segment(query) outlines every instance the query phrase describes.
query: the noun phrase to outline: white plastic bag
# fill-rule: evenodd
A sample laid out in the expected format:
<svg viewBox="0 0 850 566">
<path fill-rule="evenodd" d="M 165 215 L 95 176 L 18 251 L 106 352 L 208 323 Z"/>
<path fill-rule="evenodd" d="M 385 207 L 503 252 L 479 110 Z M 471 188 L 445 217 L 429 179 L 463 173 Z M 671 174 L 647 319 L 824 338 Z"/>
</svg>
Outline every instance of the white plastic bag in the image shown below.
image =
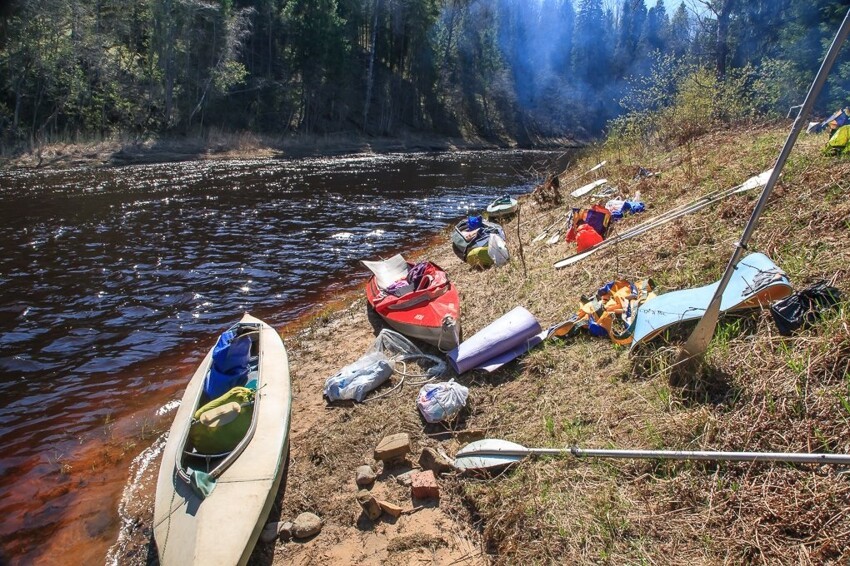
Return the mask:
<svg viewBox="0 0 850 566">
<path fill-rule="evenodd" d="M 352 364 L 346 366 L 333 376 L 327 379 L 323 391 L 324 395 L 331 401 L 353 399 L 361 403 L 368 393 L 386 381 L 391 375 L 393 371 L 392 366 L 384 354 L 376 351 L 362 357 Z"/>
<path fill-rule="evenodd" d="M 457 383 L 453 379 L 448 382 L 425 384 L 420 390 L 417 401 L 417 405 L 425 420 L 429 423 L 434 423 L 454 418 L 466 404 L 469 389 Z"/>
<path fill-rule="evenodd" d="M 505 241 L 498 234 L 490 234 L 488 241 L 488 255 L 493 260 L 494 264 L 498 267 L 502 266 L 508 263 L 509 259 L 509 253 Z"/>
</svg>

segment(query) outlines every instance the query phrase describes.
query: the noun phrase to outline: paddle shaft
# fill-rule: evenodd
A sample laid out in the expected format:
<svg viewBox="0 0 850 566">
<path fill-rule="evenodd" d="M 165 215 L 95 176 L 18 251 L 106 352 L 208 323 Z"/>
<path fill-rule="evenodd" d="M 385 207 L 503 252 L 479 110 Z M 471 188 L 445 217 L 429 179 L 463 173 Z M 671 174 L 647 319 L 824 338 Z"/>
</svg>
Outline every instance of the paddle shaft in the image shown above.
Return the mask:
<svg viewBox="0 0 850 566">
<path fill-rule="evenodd" d="M 556 262 L 555 267 L 559 269 L 571 265 L 600 250 L 644 233 L 682 216 L 696 212 L 712 204 L 739 192 L 745 192 L 745 183 L 731 188 L 714 191 L 688 203 L 679 206 L 642 223 L 632 228 L 603 241 L 585 251 Z"/>
<path fill-rule="evenodd" d="M 723 294 L 743 253 L 746 249 L 759 218 L 776 183 L 806 119 L 810 113 L 845 40 L 850 32 L 850 11 L 849 9 L 838 31 L 807 94 L 801 109 L 793 123 L 792 128 L 740 239 L 734 250 L 723 275 L 705 313 L 689 337 L 677 361 L 681 363 L 704 354 L 713 335 L 719 315 L 719 309 Z"/>
<path fill-rule="evenodd" d="M 546 242 L 547 244 L 552 245 L 558 242 L 563 231 L 571 224 L 573 214 L 571 210 L 566 216 L 563 222 L 560 226 L 555 229 L 555 231 Z"/>
<path fill-rule="evenodd" d="M 539 241 L 546 237 L 550 231 L 562 222 L 569 214 L 567 211 L 565 214 L 559 215 L 553 223 L 548 226 L 536 237 L 532 241 L 532 243 Z"/>
<path fill-rule="evenodd" d="M 771 462 L 807 463 L 833 464 L 850 465 L 850 455 L 838 454 L 810 453 L 751 452 L 699 451 L 656 450 L 585 449 L 572 447 L 563 449 L 553 448 L 496 449 L 473 450 L 461 453 L 457 456 L 488 456 L 497 458 L 501 456 L 511 457 L 571 455 L 577 457 L 584 457 L 622 459 L 659 459 L 689 461 L 694 460 L 718 461 Z"/>
<path fill-rule="evenodd" d="M 595 171 L 607 164 L 607 160 L 601 162 L 587 171 L 578 175 L 568 182 L 569 185 L 577 181 L 586 175 Z"/>
</svg>

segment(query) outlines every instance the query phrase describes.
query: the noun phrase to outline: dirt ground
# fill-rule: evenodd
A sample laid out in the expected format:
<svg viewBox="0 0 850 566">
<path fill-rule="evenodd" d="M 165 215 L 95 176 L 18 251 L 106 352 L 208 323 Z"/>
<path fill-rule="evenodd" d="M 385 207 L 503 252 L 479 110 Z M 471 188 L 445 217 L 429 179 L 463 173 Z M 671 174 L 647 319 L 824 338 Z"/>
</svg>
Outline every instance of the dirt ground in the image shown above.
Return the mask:
<svg viewBox="0 0 850 566">
<path fill-rule="evenodd" d="M 364 299 L 356 299 L 350 306 L 287 340 L 293 388 L 293 399 L 290 459 L 280 520 L 292 520 L 299 512 L 310 511 L 318 514 L 324 522 L 321 533 L 305 541 L 278 542 L 274 547 L 260 545 L 254 557 L 259 564 L 273 558 L 273 564 L 302 565 L 312 564 L 359 565 L 395 563 L 416 564 L 483 564 L 478 537 L 467 520 L 456 515 L 456 502 L 447 492 L 438 500 L 412 500 L 409 487 L 400 484 L 394 477 L 415 467 L 422 446 L 435 443 L 423 433 L 427 427 L 416 427 L 415 388 L 403 387 L 397 398 L 358 405 L 329 405 L 322 397 L 323 383 L 334 371 L 359 358 L 372 344 L 375 338 L 373 323 L 367 318 Z M 368 520 L 356 500 L 355 468 L 368 463 L 379 473 L 371 492 L 376 498 L 399 505 L 406 511 L 397 519 L 385 513 L 378 521 Z M 414 450 L 406 462 L 386 469 L 372 457 L 372 450 L 383 435 L 406 431 L 411 434 Z M 455 480 L 445 476 L 440 482 L 442 488 Z"/>
</svg>

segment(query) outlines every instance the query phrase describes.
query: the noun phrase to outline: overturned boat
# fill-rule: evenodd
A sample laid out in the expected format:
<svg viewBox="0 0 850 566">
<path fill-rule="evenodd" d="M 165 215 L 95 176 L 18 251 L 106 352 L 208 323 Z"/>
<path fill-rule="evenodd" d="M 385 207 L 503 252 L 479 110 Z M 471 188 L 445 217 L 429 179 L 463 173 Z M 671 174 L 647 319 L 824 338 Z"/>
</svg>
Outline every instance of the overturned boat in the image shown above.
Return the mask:
<svg viewBox="0 0 850 566">
<path fill-rule="evenodd" d="M 456 288 L 443 269 L 431 262 L 425 261 L 414 264 L 408 262 L 398 254 L 387 260 L 362 262 L 373 274 L 366 283 L 366 294 L 369 305 L 390 327 L 403 334 L 435 346 L 442 351 L 448 351 L 458 346 L 460 334 L 460 313 L 459 296 Z"/>
<path fill-rule="evenodd" d="M 160 563 L 164 565 L 240 565 L 246 563 L 256 543 L 279 488 L 289 444 L 291 392 L 287 354 L 279 333 L 262 321 L 247 314 L 224 334 L 202 362 L 189 382 L 168 435 L 157 483 L 154 513 L 154 536 Z"/>
</svg>

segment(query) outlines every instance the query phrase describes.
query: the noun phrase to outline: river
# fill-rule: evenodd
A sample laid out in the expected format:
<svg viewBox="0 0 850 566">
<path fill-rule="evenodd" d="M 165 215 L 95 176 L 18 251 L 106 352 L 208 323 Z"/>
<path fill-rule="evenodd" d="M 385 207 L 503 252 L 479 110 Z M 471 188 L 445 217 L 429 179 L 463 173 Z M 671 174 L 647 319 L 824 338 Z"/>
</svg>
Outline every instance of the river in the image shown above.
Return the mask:
<svg viewBox="0 0 850 566">
<path fill-rule="evenodd" d="M 101 564 L 132 515 L 126 505 L 151 505 L 149 499 L 121 497 L 133 485 L 156 474 L 163 436 L 187 380 L 219 332 L 248 311 L 280 329 L 321 308 L 333 297 L 360 287 L 368 275 L 358 260 L 387 256 L 424 245 L 451 222 L 506 193 L 517 195 L 529 191 L 564 153 L 528 151 L 473 151 L 465 152 L 373 155 L 291 160 L 235 160 L 42 171 L 0 170 L 0 447 L 0 564 Z"/>
</svg>

